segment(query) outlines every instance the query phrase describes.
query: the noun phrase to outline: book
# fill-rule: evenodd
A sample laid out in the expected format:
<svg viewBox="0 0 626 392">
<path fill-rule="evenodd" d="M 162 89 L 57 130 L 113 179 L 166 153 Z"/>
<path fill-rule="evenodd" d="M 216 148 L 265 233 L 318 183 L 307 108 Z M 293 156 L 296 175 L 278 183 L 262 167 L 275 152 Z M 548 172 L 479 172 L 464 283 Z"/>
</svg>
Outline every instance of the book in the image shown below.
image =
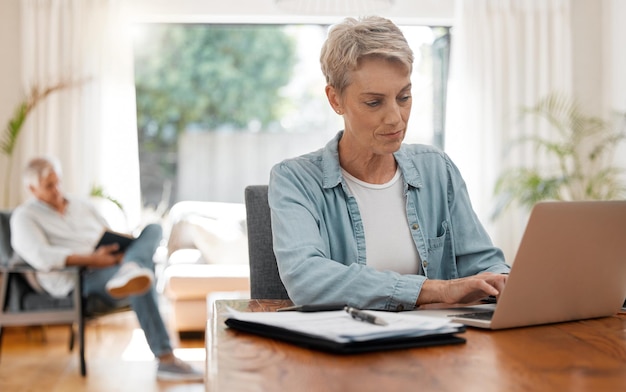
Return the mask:
<svg viewBox="0 0 626 392">
<path fill-rule="evenodd" d="M 117 232 L 110 230 L 105 230 L 102 235 L 95 248 L 96 249 L 101 246 L 116 243 L 120 246 L 118 252 L 125 252 L 129 245 L 133 242 L 135 238 L 128 234 Z"/>
<path fill-rule="evenodd" d="M 465 339 L 456 335 L 465 332 L 465 325 L 442 318 L 416 315 L 412 313 L 396 313 L 377 311 L 366 311 L 370 314 L 385 321 L 385 325 L 379 325 L 355 319 L 347 312 L 343 310 L 314 312 L 240 312 L 229 308 L 225 324 L 233 329 L 283 341 L 307 348 L 339 354 L 349 354 L 396 349 L 465 343 Z"/>
</svg>

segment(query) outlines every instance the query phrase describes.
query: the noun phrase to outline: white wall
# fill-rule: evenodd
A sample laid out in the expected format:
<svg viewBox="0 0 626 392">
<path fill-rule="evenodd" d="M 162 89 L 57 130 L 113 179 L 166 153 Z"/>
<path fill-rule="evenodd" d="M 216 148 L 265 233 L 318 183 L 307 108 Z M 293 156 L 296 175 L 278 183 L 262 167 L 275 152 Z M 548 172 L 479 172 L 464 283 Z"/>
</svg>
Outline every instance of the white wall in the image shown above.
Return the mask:
<svg viewBox="0 0 626 392">
<path fill-rule="evenodd" d="M 626 113 L 626 23 L 624 22 L 626 18 L 626 1 L 620 0 L 611 0 L 608 5 L 603 11 L 603 19 L 605 28 L 604 33 L 607 42 L 604 48 L 603 56 L 607 60 L 602 71 L 607 77 L 605 80 L 605 101 L 609 110 L 614 110 L 622 113 Z M 626 145 L 622 144 L 616 155 L 616 163 L 626 170 Z M 622 131 L 626 133 L 626 116 L 621 124 L 623 126 Z M 626 173 L 623 180 L 626 181 Z"/>
<path fill-rule="evenodd" d="M 20 100 L 24 98 L 24 94 L 21 87 L 21 75 L 20 45 L 19 0 L 2 0 L 0 3 L 0 56 L 2 60 L 0 62 L 0 140 L 2 140 L 7 122 L 12 115 L 15 107 Z M 7 183 L 17 183 L 17 186 L 21 186 L 21 180 L 12 178 L 7 182 L 7 173 L 9 161 L 5 155 L 0 152 L 0 208 L 3 208 L 4 192 L 4 188 Z"/>
<path fill-rule="evenodd" d="M 572 36 L 573 46 L 572 50 L 574 65 L 573 69 L 574 87 L 574 92 L 583 107 L 590 111 L 590 114 L 601 114 L 603 107 L 602 90 L 609 76 L 602 72 L 602 64 L 603 46 L 607 44 L 602 39 L 603 34 L 602 1 L 574 0 L 572 10 L 573 27 Z"/>
<path fill-rule="evenodd" d="M 605 82 L 606 94 L 605 98 L 610 108 L 626 113 L 626 25 L 625 21 L 626 17 L 626 1 L 622 0 L 610 0 L 607 5 L 603 10 L 603 19 L 604 33 L 603 37 L 605 41 L 603 56 L 606 60 L 605 67 L 603 71 L 607 76 Z"/>
<path fill-rule="evenodd" d="M 607 116 L 614 110 L 626 112 L 626 25 L 623 21 L 626 17 L 626 1 L 620 0 L 573 0 L 572 14 L 573 20 L 573 44 L 574 78 L 575 92 L 585 108 L 595 115 Z"/>
<path fill-rule="evenodd" d="M 19 30 L 20 26 L 19 21 L 19 4 L 18 0 L 3 0 L 0 4 L 0 52 L 2 56 L 0 63 L 0 117 L 3 121 L 0 124 L 4 125 L 4 120 L 9 116 L 12 111 L 12 107 L 15 103 L 14 97 L 20 95 L 20 81 L 21 77 L 20 66 L 20 38 Z"/>
<path fill-rule="evenodd" d="M 276 5 L 274 0 L 231 0 L 227 1 L 219 0 L 180 0 L 176 1 L 166 0 L 127 0 L 133 12 L 139 20 L 150 21 L 174 20 L 188 22 L 219 22 L 272 23 L 305 21 L 310 22 L 331 23 L 346 15 L 315 15 L 292 15 Z M 414 21 L 419 20 L 426 24 L 448 25 L 452 22 L 454 15 L 454 6 L 455 0 L 430 0 L 426 1 L 412 0 L 395 0 L 391 10 L 379 13 L 400 23 L 406 21 Z"/>
</svg>

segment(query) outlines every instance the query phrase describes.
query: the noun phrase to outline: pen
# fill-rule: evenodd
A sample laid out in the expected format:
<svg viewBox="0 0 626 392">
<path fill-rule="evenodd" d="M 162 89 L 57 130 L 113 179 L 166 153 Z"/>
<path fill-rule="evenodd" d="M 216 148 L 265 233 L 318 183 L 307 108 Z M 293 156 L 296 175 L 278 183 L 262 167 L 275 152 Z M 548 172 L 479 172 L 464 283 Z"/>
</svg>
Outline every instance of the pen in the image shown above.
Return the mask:
<svg viewBox="0 0 626 392">
<path fill-rule="evenodd" d="M 353 319 L 369 323 L 376 325 L 384 326 L 388 324 L 385 320 L 372 314 L 352 307 L 347 306 L 343 309 L 350 314 Z"/>
</svg>

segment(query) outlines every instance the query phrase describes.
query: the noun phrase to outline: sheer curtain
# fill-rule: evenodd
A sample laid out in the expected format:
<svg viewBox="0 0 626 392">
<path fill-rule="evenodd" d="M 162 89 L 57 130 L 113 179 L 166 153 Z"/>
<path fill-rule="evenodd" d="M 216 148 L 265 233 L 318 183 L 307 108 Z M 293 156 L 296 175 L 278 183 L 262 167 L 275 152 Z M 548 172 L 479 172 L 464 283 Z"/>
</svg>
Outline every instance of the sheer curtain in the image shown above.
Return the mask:
<svg viewBox="0 0 626 392">
<path fill-rule="evenodd" d="M 493 189 L 496 179 L 504 167 L 523 165 L 535 159 L 533 149 L 507 149 L 510 142 L 523 134 L 548 131 L 531 126 L 520 118 L 521 108 L 534 105 L 538 99 L 551 92 L 571 92 L 573 88 L 571 36 L 571 0 L 457 0 L 457 18 L 453 33 L 445 149 L 464 175 L 474 207 L 496 244 L 503 249 L 508 261 L 512 261 L 527 219 L 526 212 L 511 210 L 493 222 L 490 218 L 494 205 Z"/>
<path fill-rule="evenodd" d="M 25 91 L 40 90 L 63 83 L 70 83 L 70 87 L 51 93 L 30 115 L 20 136 L 18 165 L 22 168 L 31 157 L 39 155 L 52 155 L 59 158 L 63 167 L 64 187 L 67 192 L 87 196 L 93 186 L 102 187 L 105 192 L 122 203 L 130 224 L 139 222 L 140 206 L 139 163 L 137 146 L 136 115 L 133 69 L 132 43 L 128 25 L 125 21 L 120 0 L 21 0 L 23 82 Z"/>
</svg>

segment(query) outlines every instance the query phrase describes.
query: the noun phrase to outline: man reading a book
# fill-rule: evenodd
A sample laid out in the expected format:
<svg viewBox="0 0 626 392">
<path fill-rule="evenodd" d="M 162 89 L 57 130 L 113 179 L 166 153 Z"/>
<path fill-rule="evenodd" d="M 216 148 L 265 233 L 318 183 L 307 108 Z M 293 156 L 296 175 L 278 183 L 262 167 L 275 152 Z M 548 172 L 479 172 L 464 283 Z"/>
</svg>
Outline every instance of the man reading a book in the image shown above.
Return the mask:
<svg viewBox="0 0 626 392">
<path fill-rule="evenodd" d="M 113 308 L 128 302 L 136 314 L 151 350 L 159 361 L 157 378 L 167 380 L 203 380 L 203 374 L 175 357 L 166 327 L 160 315 L 154 283 L 154 269 L 153 256 L 162 236 L 162 228 L 156 224 L 148 224 L 124 252 L 120 252 L 116 243 L 95 247 L 107 226 L 106 221 L 88 200 L 64 194 L 61 185 L 61 170 L 56 160 L 49 158 L 34 158 L 28 164 L 24 173 L 25 184 L 34 197 L 15 209 L 11 219 L 11 241 L 14 251 L 37 270 L 37 279 L 42 288 L 52 296 L 65 297 L 75 288 L 71 273 L 59 270 L 66 266 L 83 266 L 87 269 L 83 279 L 83 296 L 91 300 L 95 299 Z"/>
</svg>

